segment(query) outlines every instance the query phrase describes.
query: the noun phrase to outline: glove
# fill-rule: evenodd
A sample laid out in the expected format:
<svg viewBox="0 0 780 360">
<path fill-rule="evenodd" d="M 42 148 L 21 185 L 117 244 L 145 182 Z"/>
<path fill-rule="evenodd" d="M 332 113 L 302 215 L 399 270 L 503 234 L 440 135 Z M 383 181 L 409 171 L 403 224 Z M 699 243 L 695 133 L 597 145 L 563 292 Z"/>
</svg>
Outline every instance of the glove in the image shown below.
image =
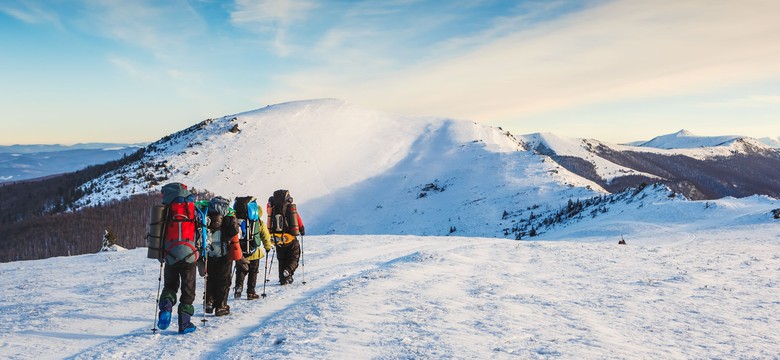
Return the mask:
<svg viewBox="0 0 780 360">
<path fill-rule="evenodd" d="M 303 236 L 305 236 L 305 228 L 306 227 L 302 226 L 300 228 L 300 234 Z"/>
</svg>

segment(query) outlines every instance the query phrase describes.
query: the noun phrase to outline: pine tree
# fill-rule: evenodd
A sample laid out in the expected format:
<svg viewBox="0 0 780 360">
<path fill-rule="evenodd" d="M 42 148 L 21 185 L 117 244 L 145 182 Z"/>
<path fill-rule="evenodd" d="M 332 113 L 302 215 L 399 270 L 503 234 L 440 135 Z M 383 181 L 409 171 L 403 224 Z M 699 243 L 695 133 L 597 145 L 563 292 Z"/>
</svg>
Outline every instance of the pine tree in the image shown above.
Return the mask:
<svg viewBox="0 0 780 360">
<path fill-rule="evenodd" d="M 101 251 L 115 251 L 116 249 L 115 244 L 116 246 L 116 238 L 112 231 L 110 230 L 105 230 L 105 233 L 102 242 L 102 246 Z"/>
</svg>

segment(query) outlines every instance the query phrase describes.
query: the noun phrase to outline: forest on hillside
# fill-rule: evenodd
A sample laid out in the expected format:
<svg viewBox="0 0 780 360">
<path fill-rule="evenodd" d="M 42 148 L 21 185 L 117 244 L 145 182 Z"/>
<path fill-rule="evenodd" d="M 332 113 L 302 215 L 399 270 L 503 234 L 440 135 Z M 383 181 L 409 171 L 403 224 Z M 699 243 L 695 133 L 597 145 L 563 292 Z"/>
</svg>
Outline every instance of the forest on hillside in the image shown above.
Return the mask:
<svg viewBox="0 0 780 360">
<path fill-rule="evenodd" d="M 149 217 L 149 209 L 154 205 L 160 203 L 160 195 L 142 194 L 108 204 L 85 208 L 78 211 L 33 216 L 14 223 L 0 225 L 0 232 L 4 240 L 0 243 L 0 262 L 38 259 L 56 256 L 74 255 L 98 252 L 101 247 L 105 230 L 111 231 L 116 237 L 117 245 L 127 248 L 146 247 L 145 239 Z"/>
<path fill-rule="evenodd" d="M 108 230 L 116 236 L 117 244 L 126 248 L 144 247 L 150 208 L 161 201 L 160 194 L 139 194 L 120 200 L 75 210 L 77 201 L 96 189 L 84 185 L 108 172 L 116 170 L 143 157 L 145 149 L 141 149 L 135 153 L 107 163 L 88 167 L 79 171 L 36 179 L 0 184 L 0 262 L 38 259 L 56 256 L 75 255 L 100 251 L 103 234 Z M 210 193 L 205 191 L 197 193 L 200 198 L 210 198 Z M 164 181 L 168 179 L 154 179 Z"/>
</svg>

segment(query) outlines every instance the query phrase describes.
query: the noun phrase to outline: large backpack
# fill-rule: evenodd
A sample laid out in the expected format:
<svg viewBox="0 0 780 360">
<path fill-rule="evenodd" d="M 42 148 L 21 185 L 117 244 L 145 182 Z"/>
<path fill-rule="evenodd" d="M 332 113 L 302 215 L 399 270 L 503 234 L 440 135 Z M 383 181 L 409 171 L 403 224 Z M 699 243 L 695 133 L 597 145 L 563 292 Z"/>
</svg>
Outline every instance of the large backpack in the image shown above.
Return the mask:
<svg viewBox="0 0 780 360">
<path fill-rule="evenodd" d="M 198 258 L 198 252 L 196 244 L 196 215 L 194 207 L 194 195 L 188 190 L 186 185 L 179 183 L 169 183 L 162 187 L 163 203 L 165 207 L 164 212 L 164 222 L 162 238 L 162 243 L 164 251 L 162 253 L 164 260 L 167 265 L 174 265 L 181 262 L 188 263 L 194 263 Z"/>
<path fill-rule="evenodd" d="M 209 221 L 208 228 L 210 230 L 210 242 L 208 251 L 210 257 L 222 257 L 228 253 L 228 241 L 227 237 L 223 238 L 221 229 L 224 217 L 228 216 L 230 209 L 230 200 L 220 196 L 215 196 L 209 201 L 208 212 Z"/>
<path fill-rule="evenodd" d="M 268 208 L 269 218 L 269 231 L 274 234 L 285 233 L 295 236 L 299 236 L 299 225 L 297 219 L 297 210 L 292 198 L 287 190 L 280 189 L 274 192 L 273 196 L 269 198 Z"/>
<path fill-rule="evenodd" d="M 245 197 L 236 197 L 234 206 L 236 217 L 240 222 L 241 230 L 241 235 L 239 242 L 243 255 L 246 257 L 254 254 L 257 249 L 257 245 L 254 240 L 255 231 L 255 227 L 259 219 L 260 210 L 259 209 L 255 197 L 251 196 L 247 196 Z"/>
</svg>

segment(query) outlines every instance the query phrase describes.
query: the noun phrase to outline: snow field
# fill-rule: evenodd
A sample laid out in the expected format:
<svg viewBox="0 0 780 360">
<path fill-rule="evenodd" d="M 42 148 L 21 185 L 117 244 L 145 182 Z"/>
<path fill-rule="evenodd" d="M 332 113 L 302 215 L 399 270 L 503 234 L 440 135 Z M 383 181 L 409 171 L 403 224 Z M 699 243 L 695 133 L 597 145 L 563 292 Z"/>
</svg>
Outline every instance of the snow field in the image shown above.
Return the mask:
<svg viewBox="0 0 780 360">
<path fill-rule="evenodd" d="M 0 283 L 6 294 L 0 302 L 0 318 L 5 326 L 0 338 L 0 357 L 41 359 L 71 357 L 79 359 L 129 358 L 264 358 L 275 359 L 356 358 L 360 359 L 439 358 L 773 358 L 780 354 L 780 297 L 777 289 L 780 270 L 780 223 L 767 223 L 679 233 L 678 237 L 628 239 L 628 246 L 617 245 L 613 238 L 589 242 L 553 241 L 520 241 L 478 238 L 400 236 L 311 236 L 304 239 L 306 285 L 301 284 L 304 274 L 299 267 L 294 285 L 279 287 L 274 276 L 266 289 L 267 298 L 253 301 L 230 299 L 232 314 L 221 318 L 207 315 L 208 322 L 190 335 L 177 335 L 175 321 L 170 329 L 151 335 L 159 269 L 155 260 L 145 259 L 146 249 L 0 264 Z M 195 318 L 202 318 L 202 281 L 199 277 Z"/>
</svg>

